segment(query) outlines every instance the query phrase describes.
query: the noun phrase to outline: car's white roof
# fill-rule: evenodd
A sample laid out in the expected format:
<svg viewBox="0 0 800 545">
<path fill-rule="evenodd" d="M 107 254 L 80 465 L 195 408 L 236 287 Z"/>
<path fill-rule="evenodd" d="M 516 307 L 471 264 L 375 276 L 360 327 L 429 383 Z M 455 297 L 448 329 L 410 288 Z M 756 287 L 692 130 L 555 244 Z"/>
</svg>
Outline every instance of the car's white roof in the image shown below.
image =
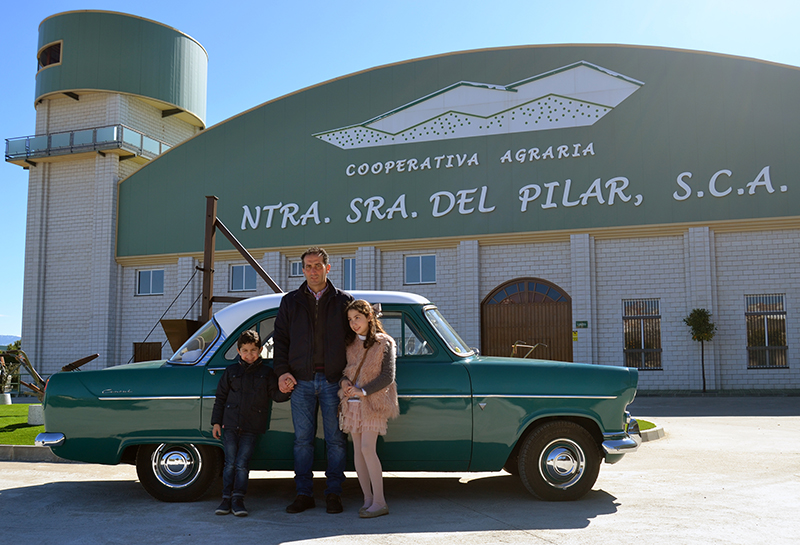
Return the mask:
<svg viewBox="0 0 800 545">
<path fill-rule="evenodd" d="M 257 313 L 278 307 L 282 298 L 285 294 L 281 293 L 254 297 L 235 303 L 217 312 L 214 317 L 226 336 L 231 334 L 245 321 Z M 388 304 L 430 304 L 429 300 L 416 294 L 392 291 L 361 291 L 355 290 L 349 292 L 355 299 L 363 299 L 373 304 L 377 303 Z"/>
</svg>

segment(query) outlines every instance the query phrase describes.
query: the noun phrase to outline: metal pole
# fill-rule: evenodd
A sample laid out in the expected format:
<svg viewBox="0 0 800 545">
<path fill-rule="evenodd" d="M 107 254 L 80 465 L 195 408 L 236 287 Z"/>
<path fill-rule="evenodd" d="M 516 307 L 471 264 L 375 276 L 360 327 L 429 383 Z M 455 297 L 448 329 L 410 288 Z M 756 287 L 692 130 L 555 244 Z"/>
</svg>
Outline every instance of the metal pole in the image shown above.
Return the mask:
<svg viewBox="0 0 800 545">
<path fill-rule="evenodd" d="M 264 269 L 221 221 L 217 218 L 215 222 L 215 225 L 253 268 L 270 287 L 274 293 L 283 293 L 283 290 L 278 286 Z"/>
<path fill-rule="evenodd" d="M 218 197 L 214 196 L 206 196 L 207 204 L 205 226 L 205 234 L 203 268 L 201 269 L 203 273 L 203 287 L 201 309 L 201 323 L 205 323 L 209 321 L 211 317 L 213 294 L 214 260 L 216 228 L 215 227 Z"/>
</svg>

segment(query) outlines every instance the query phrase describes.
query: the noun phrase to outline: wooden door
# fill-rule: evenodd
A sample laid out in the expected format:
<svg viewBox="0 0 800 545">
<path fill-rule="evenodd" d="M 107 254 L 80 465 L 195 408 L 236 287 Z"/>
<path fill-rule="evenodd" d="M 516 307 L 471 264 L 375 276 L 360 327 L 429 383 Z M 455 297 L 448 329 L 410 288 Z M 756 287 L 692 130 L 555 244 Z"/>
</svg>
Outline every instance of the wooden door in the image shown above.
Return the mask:
<svg viewBox="0 0 800 545">
<path fill-rule="evenodd" d="M 483 301 L 481 311 L 481 328 L 482 354 L 496 356 L 510 356 L 514 345 L 518 343 L 529 347 L 518 347 L 514 356 L 572 362 L 572 333 L 571 300 L 567 294 L 557 286 L 544 280 L 532 278 L 511 280 L 497 288 Z"/>
</svg>

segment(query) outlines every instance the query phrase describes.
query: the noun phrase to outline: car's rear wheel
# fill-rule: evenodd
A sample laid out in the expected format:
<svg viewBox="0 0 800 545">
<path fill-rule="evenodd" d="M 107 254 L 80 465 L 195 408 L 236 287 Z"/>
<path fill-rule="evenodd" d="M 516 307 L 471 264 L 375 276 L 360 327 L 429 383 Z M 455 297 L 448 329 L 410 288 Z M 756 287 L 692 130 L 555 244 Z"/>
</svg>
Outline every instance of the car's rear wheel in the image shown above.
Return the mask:
<svg viewBox="0 0 800 545">
<path fill-rule="evenodd" d="M 136 459 L 137 474 L 142 485 L 148 493 L 158 500 L 168 502 L 185 502 L 197 500 L 205 494 L 221 473 L 222 461 L 221 449 L 205 445 L 160 443 L 162 444 L 144 445 L 139 447 Z"/>
<path fill-rule="evenodd" d="M 519 474 L 523 483 L 531 493 L 546 501 L 568 501 L 580 499 L 592 488 L 598 476 L 601 457 L 598 445 L 588 431 L 578 424 L 568 421 L 554 421 L 543 425 L 526 437 L 519 453 Z"/>
</svg>

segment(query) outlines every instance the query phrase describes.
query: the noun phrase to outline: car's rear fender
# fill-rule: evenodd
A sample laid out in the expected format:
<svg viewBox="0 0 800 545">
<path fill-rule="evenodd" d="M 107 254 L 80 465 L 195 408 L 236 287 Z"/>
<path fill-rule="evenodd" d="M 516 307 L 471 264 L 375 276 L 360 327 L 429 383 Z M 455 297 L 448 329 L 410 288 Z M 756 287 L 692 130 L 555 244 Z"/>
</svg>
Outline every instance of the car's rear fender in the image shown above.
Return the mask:
<svg viewBox="0 0 800 545">
<path fill-rule="evenodd" d="M 167 441 L 158 440 L 127 442 L 121 447 L 121 451 L 118 459 L 118 463 L 123 464 L 135 465 L 138 449 L 142 446 L 152 444 L 183 444 L 206 445 L 213 446 L 222 449 L 222 444 L 218 441 L 209 441 L 204 439 L 192 440 L 181 439 L 179 440 L 165 440 Z"/>
</svg>

